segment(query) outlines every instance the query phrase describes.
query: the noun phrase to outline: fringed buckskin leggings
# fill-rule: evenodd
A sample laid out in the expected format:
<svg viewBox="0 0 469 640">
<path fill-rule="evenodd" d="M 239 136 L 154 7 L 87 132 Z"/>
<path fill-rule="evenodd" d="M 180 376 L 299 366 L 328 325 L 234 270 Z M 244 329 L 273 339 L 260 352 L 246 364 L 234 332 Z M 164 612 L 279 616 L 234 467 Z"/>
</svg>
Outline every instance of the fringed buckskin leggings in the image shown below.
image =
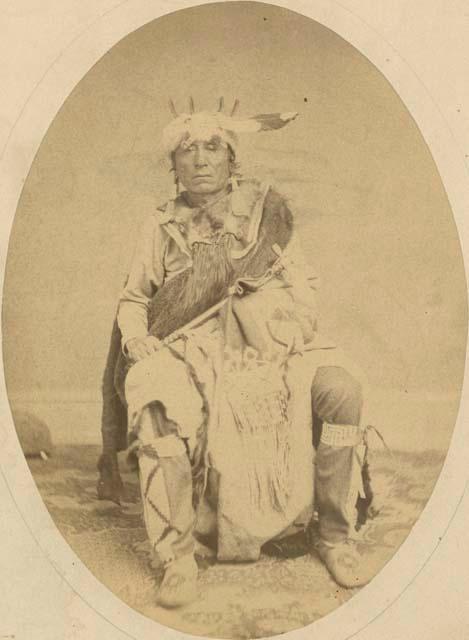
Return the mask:
<svg viewBox="0 0 469 640">
<path fill-rule="evenodd" d="M 361 430 L 359 426 L 363 401 L 361 384 L 342 367 L 323 366 L 318 368 L 312 384 L 311 395 L 313 414 L 313 445 L 317 448 L 315 504 L 319 518 L 319 532 L 322 539 L 332 544 L 346 540 L 355 524 L 357 517 L 355 505 L 361 488 L 361 466 L 356 447 L 361 443 Z M 178 425 L 166 418 L 164 407 L 160 403 L 154 402 L 143 410 L 138 427 L 137 452 L 145 523 L 149 538 L 156 555 L 164 564 L 192 552 L 194 548 L 193 534 L 195 519 L 192 499 L 193 495 L 191 462 L 188 443 L 178 435 L 179 431 Z"/>
</svg>

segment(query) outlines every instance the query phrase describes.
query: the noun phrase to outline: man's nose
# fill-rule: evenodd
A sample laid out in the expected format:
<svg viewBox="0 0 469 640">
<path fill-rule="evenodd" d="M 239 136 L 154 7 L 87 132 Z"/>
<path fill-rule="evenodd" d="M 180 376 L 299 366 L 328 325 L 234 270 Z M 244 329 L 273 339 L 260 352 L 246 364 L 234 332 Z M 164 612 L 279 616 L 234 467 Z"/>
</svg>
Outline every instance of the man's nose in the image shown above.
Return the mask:
<svg viewBox="0 0 469 640">
<path fill-rule="evenodd" d="M 197 167 L 206 166 L 207 164 L 207 156 L 205 151 L 203 148 L 197 147 L 195 153 L 194 162 L 196 166 Z"/>
</svg>

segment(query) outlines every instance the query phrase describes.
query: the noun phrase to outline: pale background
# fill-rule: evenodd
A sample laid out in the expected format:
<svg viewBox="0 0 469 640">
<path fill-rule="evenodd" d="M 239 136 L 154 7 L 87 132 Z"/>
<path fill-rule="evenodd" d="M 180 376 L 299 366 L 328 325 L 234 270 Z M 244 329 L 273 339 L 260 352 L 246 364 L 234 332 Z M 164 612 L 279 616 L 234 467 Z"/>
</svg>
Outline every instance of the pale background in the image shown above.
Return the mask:
<svg viewBox="0 0 469 640">
<path fill-rule="evenodd" d="M 174 13 L 133 32 L 104 56 L 73 91 L 50 127 L 36 157 L 22 193 L 10 242 L 4 294 L 4 352 L 7 387 L 14 407 L 28 408 L 48 422 L 56 441 L 99 440 L 99 386 L 119 290 L 125 278 L 136 232 L 145 216 L 171 193 L 171 179 L 161 160 L 159 146 L 162 128 L 171 117 L 167 104 L 170 95 L 179 109 L 187 109 L 188 96 L 193 94 L 198 108 L 215 108 L 219 96 L 224 94 L 228 109 L 236 96 L 245 115 L 273 111 L 300 111 L 300 118 L 286 129 L 249 138 L 241 148 L 240 159 L 247 172 L 268 179 L 293 200 L 305 252 L 322 277 L 321 328 L 335 339 L 363 368 L 375 390 L 371 397 L 371 414 L 392 445 L 402 448 L 445 447 L 455 421 L 461 383 L 467 323 L 464 274 L 456 229 L 440 177 L 424 141 L 408 111 L 382 74 L 359 52 L 327 28 L 300 15 L 270 5 L 226 3 Z"/>
<path fill-rule="evenodd" d="M 466 72 L 467 68 L 467 20 L 465 2 L 455 2 L 448 6 L 438 2 L 393 3 L 392 7 L 383 2 L 356 2 L 343 2 L 359 14 L 390 40 L 415 68 L 423 79 L 456 137 L 451 143 L 452 150 L 448 153 L 447 139 L 438 138 L 438 123 L 433 141 L 440 141 L 442 146 L 435 149 L 451 180 L 452 192 L 461 215 L 464 187 L 460 187 L 458 196 L 454 195 L 463 175 L 459 158 L 469 152 Z M 4 542 L 1 556 L 3 576 L 9 577 L 2 601 L 2 633 L 10 635 L 15 631 L 18 638 L 128 638 L 94 614 L 54 572 L 49 561 L 30 536 L 14 508 L 2 480 L 2 538 Z M 466 638 L 468 631 L 466 576 L 468 510 L 460 511 L 426 569 L 401 599 L 357 637 L 387 639 L 404 637 L 439 638 L 444 634 L 452 638 Z M 8 37 L 2 41 L 11 61 L 6 67 L 4 87 L 9 99 L 2 102 L 2 140 L 4 140 L 28 94 L 59 50 L 76 35 L 78 24 L 83 25 L 102 12 L 105 5 L 82 3 L 73 11 L 73 2 L 51 3 L 50 15 L 43 5 L 7 4 L 5 12 Z M 18 167 L 24 162 L 32 135 L 16 155 Z M 50 527 L 39 536 L 43 546 L 54 530 Z M 462 465 L 454 465 L 445 476 L 459 474 Z M 16 69 L 21 66 L 27 73 L 21 78 Z M 446 502 L 455 502 L 451 491 L 446 497 Z M 57 547 L 53 562 L 57 564 L 60 551 Z M 435 529 L 441 529 L 438 520 L 434 522 Z M 352 605 L 358 604 L 358 599 L 353 598 Z M 402 570 L 405 574 L 407 565 L 403 563 Z M 38 57 L 38 50 L 47 52 Z M 25 487 L 32 487 L 25 478 Z M 376 56 L 382 52 L 376 46 Z M 101 612 L 107 608 L 102 602 Z M 17 52 L 22 52 L 21 63 Z M 363 46 L 368 45 L 364 37 Z"/>
</svg>

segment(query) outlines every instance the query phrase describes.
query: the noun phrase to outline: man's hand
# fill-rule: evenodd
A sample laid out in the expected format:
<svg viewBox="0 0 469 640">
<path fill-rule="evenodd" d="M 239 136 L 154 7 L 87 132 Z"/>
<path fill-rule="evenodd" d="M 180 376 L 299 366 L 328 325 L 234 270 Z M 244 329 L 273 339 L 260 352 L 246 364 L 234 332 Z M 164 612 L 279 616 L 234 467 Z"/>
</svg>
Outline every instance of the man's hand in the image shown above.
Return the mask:
<svg viewBox="0 0 469 640">
<path fill-rule="evenodd" d="M 162 347 L 162 342 L 153 336 L 147 336 L 142 338 L 140 337 L 130 339 L 125 344 L 125 352 L 128 359 L 134 363 L 147 357 L 150 356 Z"/>
</svg>

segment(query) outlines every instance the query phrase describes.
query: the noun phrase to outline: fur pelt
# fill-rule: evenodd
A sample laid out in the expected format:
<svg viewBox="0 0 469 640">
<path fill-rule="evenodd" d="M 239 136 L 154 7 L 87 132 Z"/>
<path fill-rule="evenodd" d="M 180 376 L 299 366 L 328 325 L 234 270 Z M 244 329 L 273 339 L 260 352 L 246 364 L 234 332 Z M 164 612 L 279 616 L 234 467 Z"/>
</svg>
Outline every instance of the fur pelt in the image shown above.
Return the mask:
<svg viewBox="0 0 469 640">
<path fill-rule="evenodd" d="M 232 259 L 230 248 L 232 235 L 223 235 L 219 242 L 211 244 L 195 243 L 192 250 L 192 265 L 162 286 L 156 293 L 150 305 L 149 318 L 150 333 L 160 339 L 164 338 L 193 320 L 225 298 L 231 286 L 240 278 L 261 278 L 278 257 L 271 247 L 276 244 L 284 250 L 290 239 L 293 225 L 291 213 L 282 197 L 270 189 L 265 198 L 258 239 L 255 245 L 243 258 Z"/>
</svg>

